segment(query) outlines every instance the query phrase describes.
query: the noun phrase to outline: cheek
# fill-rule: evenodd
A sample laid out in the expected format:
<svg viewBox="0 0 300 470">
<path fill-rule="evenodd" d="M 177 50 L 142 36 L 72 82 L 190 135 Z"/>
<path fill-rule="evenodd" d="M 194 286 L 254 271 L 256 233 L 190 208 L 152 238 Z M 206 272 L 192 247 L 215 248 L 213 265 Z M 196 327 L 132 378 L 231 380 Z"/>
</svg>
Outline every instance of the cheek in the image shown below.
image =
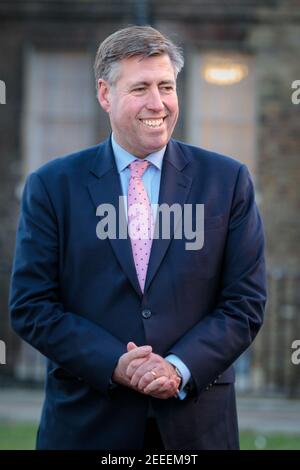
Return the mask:
<svg viewBox="0 0 300 470">
<path fill-rule="evenodd" d="M 119 116 L 124 126 L 129 126 L 133 124 L 136 120 L 136 118 L 138 114 L 139 109 L 136 105 L 135 107 L 133 102 L 129 104 L 125 104 L 121 107 L 119 109 Z"/>
<path fill-rule="evenodd" d="M 112 119 L 116 126 L 121 127 L 123 128 L 128 126 L 130 119 L 128 113 L 124 112 L 124 109 L 126 108 L 122 108 L 120 105 L 120 107 L 114 108 L 111 114 Z"/>
<path fill-rule="evenodd" d="M 170 98 L 166 104 L 171 113 L 175 116 L 178 114 L 178 101 L 176 97 L 172 98 Z"/>
</svg>

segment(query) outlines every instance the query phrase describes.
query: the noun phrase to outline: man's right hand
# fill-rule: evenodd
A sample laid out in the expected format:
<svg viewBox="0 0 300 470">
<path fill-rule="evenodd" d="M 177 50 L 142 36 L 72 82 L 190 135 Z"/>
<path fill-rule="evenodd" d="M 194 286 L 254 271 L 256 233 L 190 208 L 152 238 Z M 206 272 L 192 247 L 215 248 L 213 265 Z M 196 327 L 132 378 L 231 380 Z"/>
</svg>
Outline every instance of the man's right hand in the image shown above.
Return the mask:
<svg viewBox="0 0 300 470">
<path fill-rule="evenodd" d="M 180 383 L 180 379 L 175 371 L 175 367 L 159 355 L 152 352 L 148 355 L 147 359 L 142 361 L 138 360 L 132 360 L 127 370 L 127 374 L 131 380 L 131 387 L 143 394 L 150 395 L 155 398 L 166 399 L 177 396 L 178 390 Z M 134 342 L 129 342 L 127 346 L 128 351 L 137 347 Z"/>
<path fill-rule="evenodd" d="M 141 364 L 147 360 L 152 351 L 152 346 L 145 346 L 137 347 L 135 344 L 132 348 L 128 348 L 128 351 L 122 355 L 119 359 L 117 366 L 114 371 L 112 378 L 113 382 L 132 388 L 131 381 L 126 372 L 129 364 L 132 360 L 138 360 L 138 363 Z"/>
<path fill-rule="evenodd" d="M 139 347 L 132 342 L 129 342 L 127 346 L 127 353 L 124 353 L 120 358 L 112 377 L 112 381 L 131 388 L 141 393 L 152 396 L 156 398 L 165 399 L 175 396 L 178 390 L 179 380 L 174 372 L 169 378 L 169 374 L 165 375 L 161 375 L 154 379 L 151 383 L 145 384 L 142 388 L 137 384 L 132 384 L 132 374 L 128 374 L 128 367 L 130 363 L 134 364 L 134 370 L 136 370 L 144 363 L 153 359 L 153 355 L 151 346 L 143 346 Z"/>
</svg>

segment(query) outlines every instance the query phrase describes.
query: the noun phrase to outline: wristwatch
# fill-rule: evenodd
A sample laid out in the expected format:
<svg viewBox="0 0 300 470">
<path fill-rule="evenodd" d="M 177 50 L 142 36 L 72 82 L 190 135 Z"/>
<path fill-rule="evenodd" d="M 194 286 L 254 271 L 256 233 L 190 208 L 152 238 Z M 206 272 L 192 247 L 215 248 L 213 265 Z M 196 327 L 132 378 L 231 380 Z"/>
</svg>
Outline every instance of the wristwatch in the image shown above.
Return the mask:
<svg viewBox="0 0 300 470">
<path fill-rule="evenodd" d="M 178 377 L 180 378 L 180 382 L 178 388 L 179 389 L 180 389 L 182 382 L 183 378 L 181 373 L 179 369 L 173 364 L 172 364 Z"/>
</svg>

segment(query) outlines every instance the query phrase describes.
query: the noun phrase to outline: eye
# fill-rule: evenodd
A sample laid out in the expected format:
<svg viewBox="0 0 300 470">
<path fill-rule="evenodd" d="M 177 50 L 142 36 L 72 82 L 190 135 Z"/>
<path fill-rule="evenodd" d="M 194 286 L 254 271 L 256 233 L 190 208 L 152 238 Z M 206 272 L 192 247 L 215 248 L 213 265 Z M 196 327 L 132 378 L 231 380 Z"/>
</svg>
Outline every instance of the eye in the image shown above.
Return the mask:
<svg viewBox="0 0 300 470">
<path fill-rule="evenodd" d="M 166 86 L 162 86 L 161 89 L 162 90 L 166 92 L 172 92 L 174 89 L 175 88 L 171 85 L 164 85 Z"/>
<path fill-rule="evenodd" d="M 132 91 L 135 93 L 140 93 L 144 92 L 146 88 L 144 87 L 136 87 L 138 88 L 134 88 Z"/>
</svg>

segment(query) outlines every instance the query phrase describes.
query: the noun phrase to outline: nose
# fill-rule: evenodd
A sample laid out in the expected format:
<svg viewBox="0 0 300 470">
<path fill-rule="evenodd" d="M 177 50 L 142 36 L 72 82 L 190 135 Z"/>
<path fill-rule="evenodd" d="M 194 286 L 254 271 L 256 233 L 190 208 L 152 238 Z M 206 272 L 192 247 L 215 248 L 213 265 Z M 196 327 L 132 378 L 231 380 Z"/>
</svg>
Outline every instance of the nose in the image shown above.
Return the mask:
<svg viewBox="0 0 300 470">
<path fill-rule="evenodd" d="M 164 110 L 164 105 L 162 101 L 159 89 L 157 87 L 150 89 L 147 99 L 147 105 L 146 105 L 148 109 L 154 111 L 159 112 L 163 110 Z"/>
</svg>

